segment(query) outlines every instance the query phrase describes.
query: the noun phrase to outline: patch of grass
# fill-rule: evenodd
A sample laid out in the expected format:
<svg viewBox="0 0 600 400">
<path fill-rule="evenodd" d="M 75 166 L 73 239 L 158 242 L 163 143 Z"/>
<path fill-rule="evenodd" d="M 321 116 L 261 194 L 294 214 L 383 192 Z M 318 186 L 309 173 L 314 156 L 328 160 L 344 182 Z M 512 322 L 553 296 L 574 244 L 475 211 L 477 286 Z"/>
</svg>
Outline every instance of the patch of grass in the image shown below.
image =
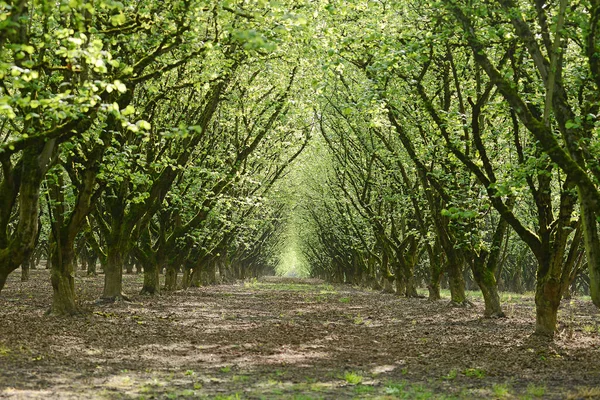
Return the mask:
<svg viewBox="0 0 600 400">
<path fill-rule="evenodd" d="M 339 297 L 339 302 L 342 303 L 349 303 L 351 299 L 348 297 L 341 297 L 340 299 Z"/>
<path fill-rule="evenodd" d="M 535 397 L 541 397 L 545 395 L 546 389 L 545 385 L 541 385 L 529 384 L 527 387 L 527 392 L 526 390 L 527 395 Z"/>
<path fill-rule="evenodd" d="M 218 395 L 213 398 L 215 400 L 240 400 L 241 398 L 241 397 L 240 393 L 234 393 L 236 394 L 228 395 Z"/>
<path fill-rule="evenodd" d="M 353 372 L 346 372 L 344 376 L 344 380 L 349 384 L 353 385 L 357 385 L 359 384 L 363 381 L 363 377 Z"/>
<path fill-rule="evenodd" d="M 481 369 L 477 368 L 468 368 L 463 371 L 464 375 L 468 377 L 473 377 L 481 379 L 485 377 L 485 371 Z"/>
<path fill-rule="evenodd" d="M 320 392 L 324 390 L 327 386 L 326 384 L 322 383 L 311 383 L 309 389 L 311 391 L 316 392 Z"/>
<path fill-rule="evenodd" d="M 248 381 L 250 377 L 247 375 L 234 375 L 232 379 L 233 382 L 246 382 Z"/>
<path fill-rule="evenodd" d="M 399 395 L 403 393 L 406 385 L 404 384 L 406 383 L 390 383 L 386 384 L 384 392 L 389 395 Z"/>
<path fill-rule="evenodd" d="M 590 324 L 583 326 L 583 331 L 586 333 L 590 334 L 591 333 L 596 333 L 597 330 L 595 326 L 593 325 L 588 325 Z"/>
<path fill-rule="evenodd" d="M 193 386 L 194 390 L 198 390 L 202 389 L 203 386 L 202 383 L 198 382 L 195 382 Z"/>
<path fill-rule="evenodd" d="M 303 394 L 298 394 L 291 397 L 295 400 L 315 400 L 323 398 L 321 397 L 313 397 L 309 395 Z"/>
<path fill-rule="evenodd" d="M 428 389 L 427 389 L 421 385 L 414 385 L 409 388 L 409 394 L 408 398 L 415 399 L 423 400 L 430 399 L 434 397 L 434 393 Z"/>
<path fill-rule="evenodd" d="M 510 395 L 510 390 L 507 384 L 494 384 L 492 388 L 493 393 L 495 398 L 504 398 Z"/>
<path fill-rule="evenodd" d="M 357 394 L 364 394 L 371 393 L 375 391 L 375 389 L 373 386 L 369 385 L 365 385 L 359 384 L 361 385 L 357 385 L 354 389 L 354 392 Z"/>
<path fill-rule="evenodd" d="M 220 367 L 220 372 L 223 373 L 229 373 L 231 370 L 231 366 L 225 366 L 221 368 Z"/>
<path fill-rule="evenodd" d="M 459 372 L 455 369 L 451 369 L 447 375 L 442 377 L 442 379 L 447 380 L 453 380 L 457 377 L 458 373 Z"/>
<path fill-rule="evenodd" d="M 8 347 L 5 346 L 0 344 L 0 357 L 3 357 L 8 355 L 11 351 Z"/>
<path fill-rule="evenodd" d="M 192 376 L 196 373 L 192 370 L 186 370 L 184 374 L 187 376 Z"/>
<path fill-rule="evenodd" d="M 596 399 L 600 398 L 600 388 L 596 387 L 584 387 L 582 388 L 578 388 L 575 393 L 570 393 L 566 396 L 568 400 L 583 399 Z"/>
</svg>

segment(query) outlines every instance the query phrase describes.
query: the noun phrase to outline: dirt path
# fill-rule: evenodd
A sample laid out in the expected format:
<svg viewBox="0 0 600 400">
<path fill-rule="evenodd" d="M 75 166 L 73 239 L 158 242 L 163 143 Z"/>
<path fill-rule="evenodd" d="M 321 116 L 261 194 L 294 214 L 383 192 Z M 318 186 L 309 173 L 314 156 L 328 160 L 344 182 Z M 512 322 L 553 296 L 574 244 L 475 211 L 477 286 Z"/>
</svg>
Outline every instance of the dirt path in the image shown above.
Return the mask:
<svg viewBox="0 0 600 400">
<path fill-rule="evenodd" d="M 101 291 L 102 278 L 78 278 L 79 299 L 89 312 L 75 318 L 58 318 L 45 315 L 52 294 L 46 271 L 33 271 L 31 282 L 19 283 L 15 273 L 0 297 L 0 398 L 215 398 L 219 399 L 256 398 L 336 399 L 345 398 L 600 398 L 600 316 L 590 301 L 573 300 L 561 309 L 561 333 L 550 346 L 528 337 L 533 330 L 533 305 L 531 297 L 504 296 L 508 320 L 481 320 L 482 303 L 475 298 L 475 309 L 451 308 L 445 300 L 434 304 L 423 299 L 406 299 L 380 293 L 321 284 L 300 284 L 283 281 L 257 282 L 192 289 L 155 297 L 133 296 L 131 303 L 96 305 L 93 301 Z M 135 294 L 140 286 L 141 276 L 125 276 L 126 292 Z"/>
</svg>

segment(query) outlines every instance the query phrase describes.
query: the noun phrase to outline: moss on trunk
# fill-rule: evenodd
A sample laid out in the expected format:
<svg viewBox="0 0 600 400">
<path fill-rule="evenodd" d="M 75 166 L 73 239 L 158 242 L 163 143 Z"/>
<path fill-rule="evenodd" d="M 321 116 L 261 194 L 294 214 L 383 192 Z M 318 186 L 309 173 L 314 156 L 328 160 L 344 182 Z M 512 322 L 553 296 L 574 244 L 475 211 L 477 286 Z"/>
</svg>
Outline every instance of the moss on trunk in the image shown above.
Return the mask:
<svg viewBox="0 0 600 400">
<path fill-rule="evenodd" d="M 175 291 L 177 288 L 177 270 L 176 268 L 172 266 L 168 266 L 166 269 L 164 290 L 167 291 Z"/>
<path fill-rule="evenodd" d="M 535 301 L 536 307 L 536 321 L 535 334 L 540 336 L 553 337 L 556 330 L 557 318 L 557 312 L 561 299 L 561 285 L 559 281 L 548 277 L 542 278 L 538 277 L 538 281 L 536 285 Z"/>
<path fill-rule="evenodd" d="M 104 270 L 105 276 L 103 293 L 102 297 L 106 299 L 118 300 L 124 297 L 122 293 L 122 273 L 124 257 L 122 249 L 118 245 L 108 246 L 108 253 L 107 262 Z"/>
<path fill-rule="evenodd" d="M 160 293 L 160 279 L 159 268 L 155 265 L 146 265 L 143 270 L 144 277 L 143 286 L 140 294 L 155 295 Z"/>
</svg>

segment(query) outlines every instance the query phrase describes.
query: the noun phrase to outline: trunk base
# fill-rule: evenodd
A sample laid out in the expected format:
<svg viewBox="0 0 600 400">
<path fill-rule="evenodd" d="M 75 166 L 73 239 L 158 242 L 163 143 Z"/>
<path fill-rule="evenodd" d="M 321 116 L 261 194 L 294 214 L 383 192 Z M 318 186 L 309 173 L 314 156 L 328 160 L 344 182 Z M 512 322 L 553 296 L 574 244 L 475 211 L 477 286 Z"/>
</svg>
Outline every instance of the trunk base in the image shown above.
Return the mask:
<svg viewBox="0 0 600 400">
<path fill-rule="evenodd" d="M 129 297 L 124 294 L 120 294 L 115 296 L 109 297 L 102 297 L 95 302 L 96 305 L 107 304 L 122 302 L 130 302 L 132 301 Z"/>
</svg>

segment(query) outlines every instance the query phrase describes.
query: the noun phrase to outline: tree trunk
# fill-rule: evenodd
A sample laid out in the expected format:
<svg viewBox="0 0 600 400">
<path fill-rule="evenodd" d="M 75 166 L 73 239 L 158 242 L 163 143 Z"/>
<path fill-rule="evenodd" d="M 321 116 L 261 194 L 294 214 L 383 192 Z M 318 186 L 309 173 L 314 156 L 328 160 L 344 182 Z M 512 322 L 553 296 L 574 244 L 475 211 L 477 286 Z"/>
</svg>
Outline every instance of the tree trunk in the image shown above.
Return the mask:
<svg viewBox="0 0 600 400">
<path fill-rule="evenodd" d="M 461 267 L 462 263 L 459 257 L 449 256 L 447 267 L 447 271 L 449 280 L 449 287 L 451 294 L 451 301 L 456 304 L 460 305 L 464 304 L 466 300 L 465 285 Z"/>
<path fill-rule="evenodd" d="M 395 293 L 393 285 L 393 281 L 389 278 L 385 277 L 383 279 L 383 292 L 392 294 Z"/>
<path fill-rule="evenodd" d="M 124 252 L 117 243 L 108 246 L 108 253 L 107 262 L 104 269 L 105 276 L 104 283 L 104 288 L 102 297 L 105 299 L 115 300 L 120 300 L 124 298 L 122 291 L 122 276 L 124 256 Z"/>
<path fill-rule="evenodd" d="M 217 284 L 216 269 L 216 262 L 214 261 L 210 261 L 207 269 L 207 273 L 208 283 L 212 285 L 213 285 Z"/>
<path fill-rule="evenodd" d="M 504 317 L 506 316 L 502 309 L 495 276 L 494 272 L 485 268 L 483 264 L 475 261 L 473 267 L 473 276 L 483 295 L 485 305 L 484 316 L 485 318 Z"/>
<path fill-rule="evenodd" d="M 428 295 L 428 299 L 431 301 L 437 301 L 441 299 L 440 288 L 440 282 L 442 277 L 443 271 L 441 260 L 441 251 L 440 247 L 437 242 L 432 248 L 429 255 L 430 271 L 430 278 L 429 283 L 427 286 L 429 294 Z"/>
<path fill-rule="evenodd" d="M 152 295 L 156 295 L 160 293 L 160 278 L 159 270 L 158 266 L 153 263 L 149 263 L 145 265 L 143 271 L 144 277 L 143 286 L 141 290 L 140 294 Z"/>
<path fill-rule="evenodd" d="M 596 307 L 600 307 L 600 239 L 598 233 L 598 226 L 595 214 L 589 204 L 591 200 L 586 197 L 580 188 L 579 193 L 584 240 L 584 242 L 588 263 L 588 267 L 590 282 L 590 294 L 593 302 Z"/>
<path fill-rule="evenodd" d="M 97 261 L 97 257 L 90 257 L 87 261 L 87 275 L 90 276 L 96 276 L 97 274 L 96 265 Z"/>
<path fill-rule="evenodd" d="M 191 272 L 190 268 L 186 267 L 184 267 L 183 272 L 181 286 L 181 288 L 185 290 L 186 289 L 189 287 L 190 287 L 191 281 Z"/>
<path fill-rule="evenodd" d="M 561 285 L 559 280 L 548 278 L 538 278 L 538 282 L 536 286 L 535 302 L 536 306 L 536 321 L 535 334 L 548 337 L 553 337 L 556 329 L 557 317 L 557 311 L 560 304 L 561 296 Z"/>
<path fill-rule="evenodd" d="M 202 269 L 200 265 L 197 265 L 193 268 L 191 276 L 190 285 L 192 287 L 200 287 L 202 286 L 201 273 Z"/>
<path fill-rule="evenodd" d="M 52 256 L 51 282 L 53 290 L 53 300 L 51 308 L 51 313 L 57 315 L 72 315 L 78 313 L 78 308 L 75 302 L 75 287 L 74 278 L 75 274 L 74 255 L 73 247 L 74 243 L 61 243 L 61 246 L 54 246 L 55 250 Z"/>
<path fill-rule="evenodd" d="M 8 273 L 7 273 L 1 269 L 0 270 L 0 291 L 1 291 L 5 284 L 8 276 Z"/>
<path fill-rule="evenodd" d="M 21 282 L 25 282 L 29 280 L 30 264 L 31 263 L 30 260 L 26 260 L 21 266 Z"/>
<path fill-rule="evenodd" d="M 81 255 L 80 257 L 81 271 L 87 271 L 88 269 L 88 259 L 87 255 Z"/>
<path fill-rule="evenodd" d="M 407 290 L 407 284 L 406 280 L 402 271 L 402 268 L 400 264 L 398 264 L 395 269 L 396 296 L 402 296 L 406 294 Z"/>
<path fill-rule="evenodd" d="M 165 281 L 164 290 L 167 291 L 175 291 L 177 288 L 177 269 L 173 266 L 169 266 L 166 268 Z"/>
</svg>

